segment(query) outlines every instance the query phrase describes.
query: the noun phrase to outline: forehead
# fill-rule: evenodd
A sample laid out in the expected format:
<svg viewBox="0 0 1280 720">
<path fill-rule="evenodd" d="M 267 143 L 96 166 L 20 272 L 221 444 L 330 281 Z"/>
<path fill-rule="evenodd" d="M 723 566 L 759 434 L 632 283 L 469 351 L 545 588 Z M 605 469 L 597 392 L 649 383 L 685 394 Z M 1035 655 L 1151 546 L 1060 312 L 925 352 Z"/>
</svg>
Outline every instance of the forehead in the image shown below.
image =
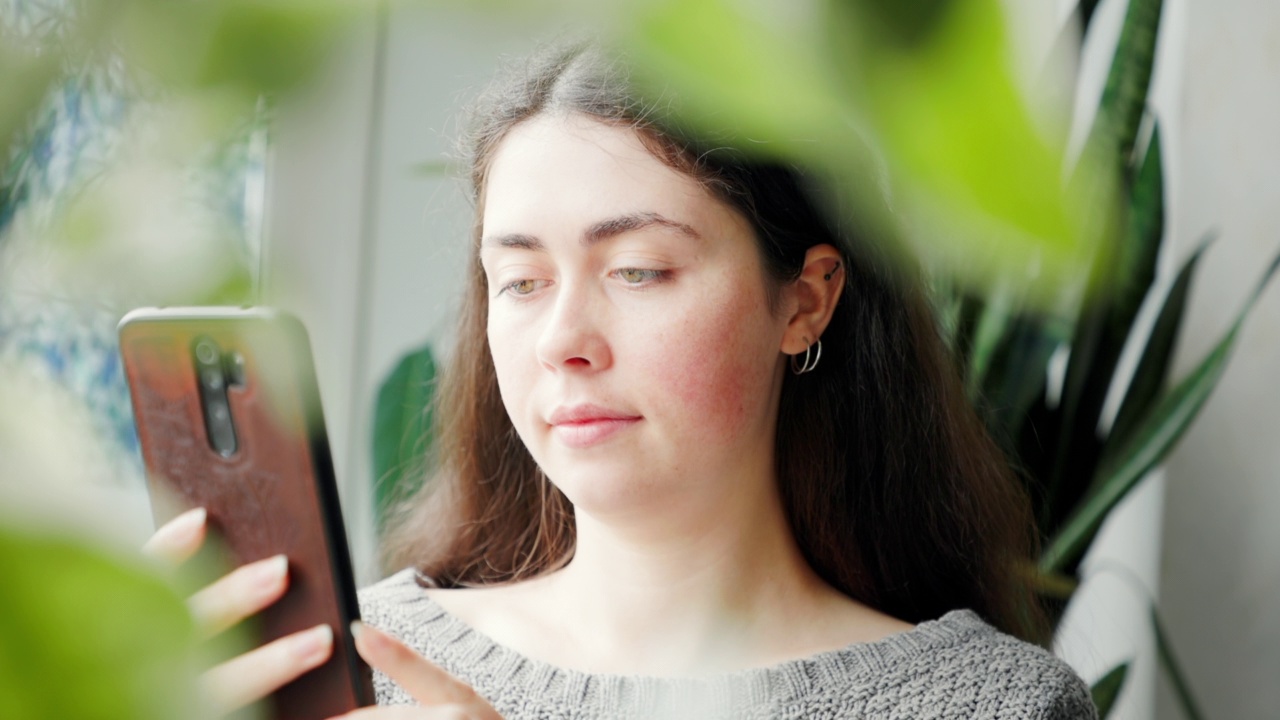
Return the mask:
<svg viewBox="0 0 1280 720">
<path fill-rule="evenodd" d="M 733 222 L 736 214 L 691 178 L 660 161 L 649 152 L 633 129 L 606 124 L 580 115 L 542 115 L 520 123 L 501 141 L 490 163 L 485 190 L 483 223 L 485 236 L 507 233 L 550 233 L 579 230 L 601 219 L 632 213 L 659 213 L 704 231 L 714 231 L 718 224 Z"/>
</svg>

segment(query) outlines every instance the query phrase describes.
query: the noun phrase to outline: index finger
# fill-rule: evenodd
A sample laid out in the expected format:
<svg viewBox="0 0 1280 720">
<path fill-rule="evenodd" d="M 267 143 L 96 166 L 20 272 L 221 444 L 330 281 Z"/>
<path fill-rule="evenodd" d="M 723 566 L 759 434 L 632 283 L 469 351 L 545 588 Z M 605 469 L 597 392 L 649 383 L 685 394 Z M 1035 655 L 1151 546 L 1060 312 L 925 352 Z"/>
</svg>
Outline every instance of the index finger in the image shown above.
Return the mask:
<svg viewBox="0 0 1280 720">
<path fill-rule="evenodd" d="M 464 704 L 482 701 L 472 688 L 453 677 L 409 648 L 393 637 L 371 626 L 355 621 L 351 626 L 357 650 L 366 661 L 383 672 L 423 705 Z"/>
</svg>

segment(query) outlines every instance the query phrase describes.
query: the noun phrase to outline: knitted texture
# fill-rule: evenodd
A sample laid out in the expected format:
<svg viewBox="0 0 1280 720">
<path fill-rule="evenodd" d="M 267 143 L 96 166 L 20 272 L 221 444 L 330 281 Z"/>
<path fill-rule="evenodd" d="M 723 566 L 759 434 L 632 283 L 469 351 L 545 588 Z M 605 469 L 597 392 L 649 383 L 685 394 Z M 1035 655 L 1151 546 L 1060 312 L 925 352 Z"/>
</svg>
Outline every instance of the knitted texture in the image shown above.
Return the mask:
<svg viewBox="0 0 1280 720">
<path fill-rule="evenodd" d="M 764 668 L 701 679 L 679 679 L 586 674 L 530 659 L 498 644 L 443 610 L 415 583 L 413 570 L 408 568 L 360 592 L 363 621 L 387 631 L 476 690 L 508 720 L 615 718 L 706 718 L 799 719 L 803 718 L 930 719 L 1075 720 L 1097 718 L 1087 687 L 1064 662 L 1040 648 L 997 631 L 971 610 L 958 610 L 886 638 Z M 375 671 L 374 682 L 379 705 L 412 704 L 413 699 L 385 675 Z"/>
</svg>

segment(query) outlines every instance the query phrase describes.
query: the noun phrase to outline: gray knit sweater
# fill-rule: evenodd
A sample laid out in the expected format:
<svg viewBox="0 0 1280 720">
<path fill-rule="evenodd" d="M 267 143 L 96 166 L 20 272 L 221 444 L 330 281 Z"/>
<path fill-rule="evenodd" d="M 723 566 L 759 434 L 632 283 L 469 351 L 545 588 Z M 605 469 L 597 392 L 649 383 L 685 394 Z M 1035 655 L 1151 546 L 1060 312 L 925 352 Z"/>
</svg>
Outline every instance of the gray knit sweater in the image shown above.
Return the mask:
<svg viewBox="0 0 1280 720">
<path fill-rule="evenodd" d="M 490 640 L 441 608 L 416 583 L 411 568 L 396 574 L 360 592 L 360 609 L 365 622 L 388 631 L 472 687 L 509 720 L 615 718 L 777 718 L 952 719 L 1067 720 L 1097 718 L 1085 684 L 1065 663 L 1043 650 L 995 630 L 970 610 L 957 610 L 876 642 L 859 644 L 766 668 L 695 680 L 588 674 L 556 667 L 523 656 Z M 374 672 L 378 704 L 406 704 L 414 701 L 384 674 Z"/>
</svg>

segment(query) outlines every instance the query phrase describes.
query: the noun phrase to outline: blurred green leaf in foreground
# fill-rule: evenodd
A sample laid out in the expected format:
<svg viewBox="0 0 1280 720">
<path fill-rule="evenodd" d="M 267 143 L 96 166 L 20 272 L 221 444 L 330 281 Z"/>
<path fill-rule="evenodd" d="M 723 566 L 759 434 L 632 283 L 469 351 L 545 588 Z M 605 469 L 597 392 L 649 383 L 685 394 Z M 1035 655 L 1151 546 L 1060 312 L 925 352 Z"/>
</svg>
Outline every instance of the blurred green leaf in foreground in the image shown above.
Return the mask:
<svg viewBox="0 0 1280 720">
<path fill-rule="evenodd" d="M 0 717 L 29 719 L 97 719 L 167 720 L 202 716 L 196 691 L 192 620 L 184 604 L 171 587 L 139 563 L 136 567 L 77 539 L 0 525 L 0 567 L 4 567 L 4 590 L 0 595 Z"/>
<path fill-rule="evenodd" d="M 633 54 L 651 96 L 676 103 L 681 118 L 734 148 L 801 165 L 829 178 L 834 211 L 903 251 L 911 251 L 973 291 L 1013 285 L 1026 300 L 1048 308 L 1075 291 L 1117 220 L 1113 209 L 1111 168 L 1088 161 L 1075 169 L 1079 182 L 1066 183 L 1065 118 L 1046 123 L 1017 86 L 1011 48 L 998 0 L 836 0 L 742 4 L 719 0 L 656 0 L 633 3 L 636 20 L 621 31 L 625 50 Z"/>
</svg>

